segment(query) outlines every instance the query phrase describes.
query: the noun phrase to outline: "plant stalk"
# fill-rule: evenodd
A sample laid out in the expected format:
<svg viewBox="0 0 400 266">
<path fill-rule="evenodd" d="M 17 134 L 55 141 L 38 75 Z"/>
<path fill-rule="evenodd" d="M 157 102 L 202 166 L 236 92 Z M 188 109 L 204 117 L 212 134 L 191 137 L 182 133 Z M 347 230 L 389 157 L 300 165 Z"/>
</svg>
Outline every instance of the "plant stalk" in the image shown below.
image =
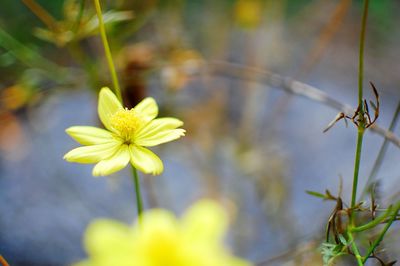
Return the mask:
<svg viewBox="0 0 400 266">
<path fill-rule="evenodd" d="M 398 202 L 395 206 L 394 210 L 390 218 L 376 240 L 371 244 L 368 250 L 366 255 L 363 260 L 363 263 L 365 263 L 369 257 L 374 251 L 379 244 L 380 244 L 384 237 L 386 233 L 395 219 L 396 219 L 397 215 L 400 210 L 400 202 Z"/>
<path fill-rule="evenodd" d="M 115 93 L 117 97 L 120 101 L 122 104 L 122 97 L 118 79 L 115 68 L 110 49 L 106 34 L 104 23 L 103 21 L 101 8 L 99 0 L 93 0 L 95 5 L 97 16 L 99 21 L 99 25 L 100 33 L 105 53 L 107 60 L 108 65 L 111 75 Z"/>
<path fill-rule="evenodd" d="M 360 232 L 371 229 L 375 227 L 385 220 L 391 213 L 392 211 L 392 206 L 390 206 L 385 213 L 381 215 L 373 220 L 363 225 L 349 229 L 352 232 Z"/>
<path fill-rule="evenodd" d="M 364 0 L 363 13 L 361 29 L 360 35 L 359 52 L 359 65 L 358 86 L 358 101 L 359 105 L 363 108 L 360 108 L 362 113 L 364 113 L 364 109 L 362 105 L 363 99 L 363 83 L 364 63 L 364 52 L 365 40 L 366 24 L 368 13 L 369 0 Z"/>
<path fill-rule="evenodd" d="M 359 171 L 361 156 L 363 137 L 365 129 L 365 124 L 363 100 L 363 86 L 364 54 L 365 34 L 368 11 L 369 0 L 364 0 L 363 14 L 362 21 L 360 36 L 359 55 L 359 62 L 358 85 L 358 104 L 359 108 L 358 120 L 359 120 L 356 151 L 354 168 L 353 185 L 351 200 L 351 208 L 354 208 L 356 204 L 356 200 L 358 183 Z M 353 211 L 349 221 L 353 224 L 354 213 Z"/>
<path fill-rule="evenodd" d="M 140 188 L 140 184 L 138 174 L 136 168 L 132 166 L 132 174 L 133 180 L 135 187 L 137 208 L 138 214 L 139 219 L 143 211 L 143 205 L 141 192 Z"/>
<path fill-rule="evenodd" d="M 356 204 L 357 189 L 358 185 L 359 171 L 361 159 L 362 146 L 363 140 L 364 130 L 363 126 L 360 125 L 358 129 L 357 140 L 356 150 L 355 157 L 354 169 L 353 184 L 352 191 L 351 204 L 351 208 L 354 208 Z M 354 216 L 353 214 L 354 212 L 353 210 L 351 217 L 355 217 Z"/>
<path fill-rule="evenodd" d="M 358 266 L 363 266 L 364 264 L 362 256 L 361 256 L 359 251 L 352 234 L 350 231 L 347 231 L 348 240 L 351 242 L 351 247 L 354 253 L 354 255 L 357 261 Z"/>
</svg>

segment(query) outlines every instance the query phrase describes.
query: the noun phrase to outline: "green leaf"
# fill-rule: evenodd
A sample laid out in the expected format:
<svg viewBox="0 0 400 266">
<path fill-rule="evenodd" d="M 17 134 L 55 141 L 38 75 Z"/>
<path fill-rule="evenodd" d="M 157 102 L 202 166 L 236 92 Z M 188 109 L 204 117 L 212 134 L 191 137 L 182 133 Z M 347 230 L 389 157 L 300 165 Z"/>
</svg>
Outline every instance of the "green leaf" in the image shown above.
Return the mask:
<svg viewBox="0 0 400 266">
<path fill-rule="evenodd" d="M 324 194 L 318 192 L 306 190 L 306 193 L 312 196 L 319 197 L 317 198 L 327 199 L 327 196 Z"/>
</svg>

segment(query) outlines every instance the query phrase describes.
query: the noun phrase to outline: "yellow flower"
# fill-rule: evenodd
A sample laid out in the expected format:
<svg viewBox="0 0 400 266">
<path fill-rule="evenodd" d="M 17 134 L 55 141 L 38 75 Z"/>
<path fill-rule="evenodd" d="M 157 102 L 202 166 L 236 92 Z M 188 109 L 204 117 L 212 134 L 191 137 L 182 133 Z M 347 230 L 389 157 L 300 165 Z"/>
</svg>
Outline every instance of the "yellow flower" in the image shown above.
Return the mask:
<svg viewBox="0 0 400 266">
<path fill-rule="evenodd" d="M 233 256 L 225 249 L 222 243 L 222 239 L 228 224 L 227 216 L 221 206 L 211 200 L 201 200 L 191 207 L 179 221 L 172 213 L 165 210 L 155 209 L 144 213 L 140 218 L 140 222 L 133 226 L 129 226 L 113 220 L 99 219 L 90 224 L 85 235 L 84 244 L 89 256 L 88 259 L 77 264 L 74 266 L 109 266 L 113 265 L 124 266 L 247 266 L 252 264 Z"/>
<path fill-rule="evenodd" d="M 105 87 L 101 89 L 99 94 L 98 113 L 101 121 L 104 125 L 106 129 L 102 129 L 89 126 L 74 126 L 67 129 L 66 132 L 79 143 L 85 146 L 74 149 L 64 155 L 64 159 L 70 162 L 85 163 L 96 163 L 92 173 L 95 176 L 104 176 L 109 175 L 124 168 L 129 162 L 137 169 L 145 173 L 150 173 L 154 175 L 162 173 L 163 169 L 163 164 L 159 157 L 149 150 L 143 147 L 150 147 L 177 139 L 185 134 L 185 130 L 177 127 L 183 126 L 183 122 L 174 118 L 159 118 L 155 119 L 158 114 L 158 107 L 154 99 L 150 97 L 146 98 L 133 108 L 129 110 L 123 108 L 116 96 L 112 93 L 110 89 Z"/>
<path fill-rule="evenodd" d="M 237 22 L 242 26 L 248 28 L 256 28 L 260 23 L 262 18 L 263 6 L 263 1 L 257 0 L 238 0 L 235 4 L 235 14 L 234 14 Z"/>
</svg>

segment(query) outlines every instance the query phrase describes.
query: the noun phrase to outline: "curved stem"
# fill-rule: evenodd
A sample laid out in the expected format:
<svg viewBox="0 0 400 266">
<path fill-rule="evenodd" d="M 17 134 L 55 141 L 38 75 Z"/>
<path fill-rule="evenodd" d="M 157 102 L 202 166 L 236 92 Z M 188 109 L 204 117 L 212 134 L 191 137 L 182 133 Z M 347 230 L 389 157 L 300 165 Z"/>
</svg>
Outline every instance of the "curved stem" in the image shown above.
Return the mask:
<svg viewBox="0 0 400 266">
<path fill-rule="evenodd" d="M 138 217 L 140 217 L 143 211 L 143 205 L 141 192 L 140 188 L 140 184 L 138 174 L 136 168 L 132 166 L 132 170 L 133 180 L 135 187 L 136 200 L 138 215 Z"/>
<path fill-rule="evenodd" d="M 390 214 L 392 210 L 392 206 L 389 206 L 389 207 L 386 212 L 375 219 L 363 225 L 356 227 L 350 229 L 351 232 L 361 232 L 366 230 L 371 229 L 375 227 L 385 220 Z"/>
<path fill-rule="evenodd" d="M 109 45 L 107 39 L 105 28 L 102 16 L 101 8 L 99 0 L 93 0 L 95 5 L 97 15 L 99 22 L 99 27 L 102 41 L 109 69 L 112 79 L 114 87 L 114 90 L 118 99 L 122 102 L 121 90 L 119 84 L 119 83 L 116 72 L 111 53 Z"/>
<path fill-rule="evenodd" d="M 400 202 L 398 202 L 395 206 L 394 210 L 389 220 L 383 229 L 378 237 L 370 246 L 364 259 L 363 258 L 363 262 L 366 262 L 369 257 L 380 243 L 383 240 L 384 236 L 390 227 L 393 222 L 396 218 L 398 213 L 400 210 Z"/>
</svg>

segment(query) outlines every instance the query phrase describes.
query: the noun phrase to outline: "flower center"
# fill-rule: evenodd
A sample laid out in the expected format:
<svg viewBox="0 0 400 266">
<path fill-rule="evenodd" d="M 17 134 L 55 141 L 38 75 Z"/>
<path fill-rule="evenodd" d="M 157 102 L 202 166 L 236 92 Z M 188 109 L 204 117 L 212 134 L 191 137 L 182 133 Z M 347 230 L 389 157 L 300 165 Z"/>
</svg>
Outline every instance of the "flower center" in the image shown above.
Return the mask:
<svg viewBox="0 0 400 266">
<path fill-rule="evenodd" d="M 119 132 L 119 136 L 123 138 L 126 142 L 130 142 L 134 133 L 135 132 L 140 128 L 143 123 L 143 121 L 140 117 L 133 109 L 129 110 L 128 109 L 124 109 L 118 111 L 111 116 L 111 125 L 115 130 Z"/>
</svg>

